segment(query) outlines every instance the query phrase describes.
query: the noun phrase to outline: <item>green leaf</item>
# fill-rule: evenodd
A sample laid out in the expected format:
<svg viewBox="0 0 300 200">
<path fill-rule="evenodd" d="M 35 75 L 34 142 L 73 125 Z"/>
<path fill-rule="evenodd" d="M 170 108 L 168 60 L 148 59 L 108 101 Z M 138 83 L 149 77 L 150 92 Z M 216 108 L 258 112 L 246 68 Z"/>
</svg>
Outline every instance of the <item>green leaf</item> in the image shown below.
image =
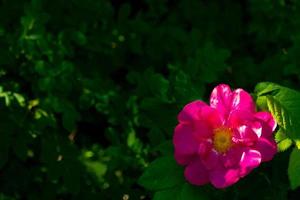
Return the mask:
<svg viewBox="0 0 300 200">
<path fill-rule="evenodd" d="M 168 199 L 176 200 L 180 200 L 181 198 L 181 186 L 179 187 L 175 187 L 170 189 L 159 191 L 154 194 L 153 200 L 170 200 Z"/>
<path fill-rule="evenodd" d="M 149 166 L 139 180 L 139 184 L 146 188 L 150 190 L 159 190 L 169 188 L 171 188 L 177 185 L 178 185 L 184 181 L 183 176 L 183 168 L 177 164 L 172 155 L 167 157 L 163 157 L 159 158 L 150 164 Z"/>
<path fill-rule="evenodd" d="M 167 200 L 171 199 L 178 200 L 208 200 L 209 198 L 207 194 L 201 187 L 193 186 L 187 183 L 183 183 L 182 185 L 168 189 L 156 192 L 153 199 L 156 200 Z"/>
<path fill-rule="evenodd" d="M 136 152 L 140 152 L 142 148 L 142 144 L 138 137 L 136 135 L 136 131 L 135 133 L 134 129 L 131 128 L 128 134 L 127 139 L 127 146 L 131 149 Z"/>
<path fill-rule="evenodd" d="M 290 157 L 288 169 L 288 174 L 290 182 L 291 187 L 293 190 L 300 186 L 300 154 L 300 150 L 296 148 L 295 147 L 290 156 Z"/>
<path fill-rule="evenodd" d="M 204 190 L 203 192 L 203 188 L 195 186 L 193 186 L 187 183 L 185 183 L 182 188 L 180 198 L 182 200 L 208 200 L 209 198 L 207 194 Z"/>
<path fill-rule="evenodd" d="M 87 39 L 84 33 L 83 33 L 79 31 L 74 31 L 72 34 L 73 40 L 79 45 L 83 45 L 87 43 Z"/>
<path fill-rule="evenodd" d="M 25 106 L 25 99 L 22 95 L 17 93 L 13 93 L 13 95 L 17 101 L 20 106 L 23 107 Z"/>
<path fill-rule="evenodd" d="M 204 91 L 204 86 L 201 84 L 197 84 L 197 82 L 193 81 L 191 76 L 190 76 L 185 72 L 176 68 L 180 68 L 177 66 L 169 65 L 170 71 L 171 71 L 170 84 L 171 82 L 173 87 L 171 93 L 172 94 L 173 94 L 176 100 L 176 103 L 182 104 L 182 105 L 194 100 L 196 99 L 200 99 L 203 95 Z M 199 80 L 198 77 L 197 80 Z"/>
<path fill-rule="evenodd" d="M 165 77 L 160 74 L 154 72 L 153 69 L 147 69 L 142 73 L 132 72 L 128 74 L 127 78 L 129 82 L 134 83 L 138 85 L 137 92 L 140 95 L 155 97 L 165 102 L 169 101 L 168 100 L 168 93 L 167 95 L 169 88 L 169 82 Z"/>
<path fill-rule="evenodd" d="M 200 187 L 193 186 L 189 184 L 184 180 L 183 175 L 183 168 L 178 165 L 172 156 L 168 156 L 159 158 L 152 163 L 150 165 L 146 170 L 139 180 L 139 184 L 147 189 L 156 191 L 153 200 L 167 200 L 171 199 L 178 200 L 189 200 L 208 199 L 207 193 Z"/>
<path fill-rule="evenodd" d="M 288 137 L 292 139 L 296 139 L 300 138 L 300 122 L 299 118 L 300 114 L 300 93 L 294 90 L 272 83 L 266 82 L 257 84 L 255 90 L 257 97 L 257 102 L 260 102 L 258 106 L 263 105 L 262 98 L 266 101 L 268 109 L 272 114 L 276 120 L 279 126 L 284 129 Z"/>
<path fill-rule="evenodd" d="M 157 127 L 163 130 L 167 133 L 172 133 L 175 123 L 176 125 L 177 106 L 178 105 L 174 104 L 163 103 L 159 100 L 156 98 L 143 98 L 145 99 L 141 102 L 141 106 L 142 114 L 140 115 L 141 119 L 139 120 L 143 121 L 143 125 L 148 127 L 150 128 Z M 164 110 L 164 112 L 163 113 L 160 111 Z"/>
<path fill-rule="evenodd" d="M 86 165 L 88 171 L 94 175 L 95 175 L 95 178 L 96 176 L 98 182 L 100 183 L 104 180 L 103 176 L 106 174 L 107 170 L 107 165 L 104 164 L 104 163 L 97 161 L 92 161 L 86 160 L 82 162 Z"/>
<path fill-rule="evenodd" d="M 269 109 L 279 126 L 280 126 L 286 131 L 291 131 L 292 127 L 291 125 L 290 116 L 288 112 L 286 110 L 283 105 L 280 104 L 278 100 L 277 100 L 272 96 L 266 96 L 267 98 L 267 104 Z"/>
<path fill-rule="evenodd" d="M 191 76 L 200 76 L 200 79 L 208 83 L 210 83 L 217 80 L 219 74 L 229 67 L 226 63 L 226 61 L 229 57 L 230 56 L 230 52 L 228 49 L 224 49 L 216 47 L 211 41 L 205 43 L 203 47 L 198 49 L 194 58 L 191 58 L 188 60 L 187 67 Z"/>
<path fill-rule="evenodd" d="M 292 140 L 288 138 L 285 139 L 281 141 L 277 144 L 278 151 L 282 152 L 288 149 L 292 144 Z"/>
<path fill-rule="evenodd" d="M 166 140 L 168 141 L 165 141 L 161 143 L 155 147 L 154 148 L 153 150 L 155 151 L 159 151 L 162 155 L 168 156 L 173 155 L 174 150 L 174 146 L 172 141 L 170 140 Z"/>
<path fill-rule="evenodd" d="M 278 151 L 282 152 L 288 149 L 292 144 L 292 140 L 286 136 L 286 133 L 285 132 L 282 128 L 278 130 L 275 135 L 275 139 L 277 143 L 277 145 Z"/>
<path fill-rule="evenodd" d="M 298 149 L 300 150 L 300 140 L 295 140 L 295 144 Z"/>
</svg>

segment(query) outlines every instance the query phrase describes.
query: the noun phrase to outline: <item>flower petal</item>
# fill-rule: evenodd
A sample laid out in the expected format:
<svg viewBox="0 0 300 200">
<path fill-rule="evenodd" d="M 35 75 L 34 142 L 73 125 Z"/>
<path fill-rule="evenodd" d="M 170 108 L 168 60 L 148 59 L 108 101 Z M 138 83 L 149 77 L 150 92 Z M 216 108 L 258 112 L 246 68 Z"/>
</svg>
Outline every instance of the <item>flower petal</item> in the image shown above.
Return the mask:
<svg viewBox="0 0 300 200">
<path fill-rule="evenodd" d="M 203 163 L 206 167 L 208 170 L 212 170 L 213 169 L 220 165 L 220 161 L 221 155 L 217 152 L 215 150 L 211 149 L 211 151 L 207 153 L 207 155 L 201 157 Z"/>
<path fill-rule="evenodd" d="M 173 142 L 175 150 L 175 158 L 178 163 L 182 165 L 185 165 L 189 163 L 197 153 L 198 151 L 198 144 L 195 139 L 193 135 L 193 131 L 191 125 L 187 124 L 180 124 L 176 126 L 174 133 Z"/>
<path fill-rule="evenodd" d="M 245 91 L 242 89 L 237 89 L 233 91 L 232 98 L 232 110 L 241 110 L 249 112 L 255 112 L 255 104 L 250 94 Z"/>
<path fill-rule="evenodd" d="M 255 148 L 257 150 L 260 152 L 262 159 L 263 162 L 270 161 L 274 156 L 277 152 L 277 147 L 276 143 L 273 138 L 269 140 L 265 138 L 260 138 L 257 142 Z"/>
<path fill-rule="evenodd" d="M 222 124 L 223 126 L 223 122 L 219 113 L 216 109 L 212 108 L 209 106 L 203 106 L 200 112 L 200 119 L 206 122 L 206 124 L 210 125 L 212 129 L 213 128 L 219 128 Z"/>
<path fill-rule="evenodd" d="M 196 100 L 184 106 L 184 107 L 180 113 L 179 113 L 178 117 L 178 121 L 181 122 L 191 122 L 199 119 L 199 113 L 202 107 L 208 106 L 207 105 L 207 104 L 199 100 Z"/>
<path fill-rule="evenodd" d="M 212 125 L 207 122 L 203 120 L 198 120 L 200 121 L 195 121 L 195 123 L 193 125 L 193 132 L 194 136 L 197 140 L 198 142 L 202 142 L 202 141 L 212 137 L 213 131 Z"/>
<path fill-rule="evenodd" d="M 248 111 L 242 110 L 232 110 L 229 115 L 228 117 L 227 126 L 231 127 L 232 128 L 236 128 L 242 125 L 243 125 L 247 124 L 255 119 L 252 113 Z"/>
<path fill-rule="evenodd" d="M 209 177 L 212 184 L 217 188 L 225 188 L 235 183 L 239 180 L 239 170 L 237 169 L 231 169 L 221 168 L 217 170 L 215 170 L 210 172 L 210 177 Z"/>
<path fill-rule="evenodd" d="M 261 121 L 263 126 L 262 135 L 264 137 L 268 137 L 272 136 L 273 133 L 276 128 L 277 124 L 275 120 L 271 114 L 272 113 L 266 112 L 257 112 L 255 115 L 256 118 Z"/>
<path fill-rule="evenodd" d="M 206 140 L 199 143 L 198 151 L 198 155 L 202 157 L 205 157 L 212 151 L 213 145 L 210 141 Z"/>
<path fill-rule="evenodd" d="M 210 97 L 210 105 L 213 109 L 214 108 L 219 111 L 219 112 L 222 116 L 224 120 L 226 119 L 231 109 L 232 101 L 232 92 L 229 86 L 225 84 L 221 84 L 217 86 L 213 89 L 213 90 Z"/>
<path fill-rule="evenodd" d="M 224 84 L 221 84 L 214 88 L 214 89 L 211 94 L 210 101 L 210 106 L 218 110 L 221 115 L 222 115 L 223 119 L 223 120 L 227 120 L 231 112 L 235 110 L 243 111 L 251 113 L 255 113 L 255 104 L 252 99 L 251 95 L 242 89 L 237 89 L 233 91 L 232 92 L 229 86 Z"/>
<path fill-rule="evenodd" d="M 240 163 L 240 176 L 242 177 L 246 175 L 255 168 L 258 167 L 261 162 L 261 155 L 259 151 L 247 148 L 243 153 Z"/>
<path fill-rule="evenodd" d="M 268 124 L 268 125 L 271 129 L 273 132 L 275 129 L 277 124 L 276 123 L 275 119 L 273 117 L 270 112 L 257 112 L 255 115 L 255 117 L 263 121 Z"/>
<path fill-rule="evenodd" d="M 197 160 L 192 161 L 185 169 L 184 173 L 186 180 L 192 184 L 197 185 L 202 185 L 208 183 L 209 181 L 208 171 L 207 170 L 203 164 L 200 159 L 195 159 Z"/>
<path fill-rule="evenodd" d="M 230 149 L 225 155 L 224 154 L 222 158 L 223 166 L 226 168 L 233 168 L 239 167 L 239 165 L 241 158 L 243 154 L 243 148 L 239 146 L 237 146 L 230 148 Z"/>
<path fill-rule="evenodd" d="M 251 126 L 243 125 L 233 131 L 233 137 L 232 139 L 235 144 L 242 144 L 247 146 L 251 146 L 252 145 L 258 140 L 258 136 L 257 133 L 254 132 Z"/>
<path fill-rule="evenodd" d="M 258 138 L 260 138 L 262 134 L 262 128 L 263 130 L 261 123 L 257 122 L 255 122 L 251 123 L 251 125 L 252 131 L 256 134 Z"/>
<path fill-rule="evenodd" d="M 199 100 L 196 100 L 186 105 L 178 115 L 178 121 L 182 123 L 190 123 L 201 120 L 206 122 L 215 126 L 217 126 L 221 125 L 222 122 L 219 114 L 217 110 L 213 108 L 212 108 L 205 103 Z"/>
</svg>

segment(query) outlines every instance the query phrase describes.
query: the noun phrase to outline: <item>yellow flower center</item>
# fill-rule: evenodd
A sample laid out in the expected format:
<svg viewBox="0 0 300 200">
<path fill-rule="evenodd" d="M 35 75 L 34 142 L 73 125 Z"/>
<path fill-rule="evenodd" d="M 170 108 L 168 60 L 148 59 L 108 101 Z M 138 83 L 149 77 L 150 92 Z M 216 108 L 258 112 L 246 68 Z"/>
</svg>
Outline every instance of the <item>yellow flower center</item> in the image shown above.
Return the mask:
<svg viewBox="0 0 300 200">
<path fill-rule="evenodd" d="M 232 144 L 232 132 L 229 128 L 223 127 L 219 128 L 214 130 L 213 142 L 213 146 L 216 151 L 220 153 L 224 153 L 228 151 Z"/>
</svg>

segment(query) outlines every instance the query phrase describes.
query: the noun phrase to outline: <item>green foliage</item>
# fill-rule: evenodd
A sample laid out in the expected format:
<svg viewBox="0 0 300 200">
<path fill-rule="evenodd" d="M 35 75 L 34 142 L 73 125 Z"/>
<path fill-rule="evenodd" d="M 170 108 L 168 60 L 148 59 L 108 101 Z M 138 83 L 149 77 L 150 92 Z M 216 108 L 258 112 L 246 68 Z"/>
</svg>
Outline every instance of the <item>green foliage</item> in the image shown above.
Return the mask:
<svg viewBox="0 0 300 200">
<path fill-rule="evenodd" d="M 287 136 L 285 132 L 281 127 L 276 133 L 275 135 L 275 139 L 277 143 L 278 150 L 282 152 L 283 151 L 287 150 L 292 144 L 292 140 L 289 138 Z"/>
<path fill-rule="evenodd" d="M 300 5 L 298 1 L 259 1 L 190 0 L 168 1 L 146 0 L 139 1 L 75 0 L 70 1 L 52 0 L 2 0 L 0 9 L 0 199 L 52 200 L 57 199 L 121 199 L 127 195 L 132 199 L 246 199 L 253 196 L 257 199 L 299 199 L 297 193 L 290 190 L 289 181 L 286 171 L 290 145 L 296 145 L 299 149 L 299 93 L 289 88 L 297 90 L 300 83 L 299 56 L 300 51 L 299 22 Z M 177 114 L 184 105 L 195 99 L 208 99 L 211 89 L 218 83 L 228 83 L 234 88 L 241 87 L 251 92 L 254 85 L 262 81 L 279 82 L 282 86 L 266 83 L 257 86 L 257 101 L 262 109 L 270 109 L 279 122 L 281 131 L 276 134 L 279 150 L 285 151 L 234 186 L 225 190 L 217 190 L 209 186 L 193 187 L 183 180 L 183 169 L 173 161 L 172 137 Z M 292 182 L 293 189 L 298 184 Z"/>
<path fill-rule="evenodd" d="M 181 185 L 180 186 L 165 190 L 156 192 L 153 199 L 156 200 L 165 200 L 169 199 L 180 200 L 186 200 L 184 199 L 193 200 L 197 200 L 202 199 L 200 200 L 205 200 L 209 199 L 205 193 L 201 188 L 190 185 L 190 184 L 185 183 Z"/>
<path fill-rule="evenodd" d="M 170 188 L 177 186 L 183 182 L 184 182 L 183 173 L 183 169 L 176 162 L 172 156 L 168 156 L 170 157 L 162 157 L 156 160 L 152 163 L 150 165 L 141 177 L 140 176 L 139 183 L 142 185 L 146 188 L 150 190 L 160 190 Z"/>
<path fill-rule="evenodd" d="M 288 171 L 289 178 L 290 180 L 292 190 L 293 189 L 295 189 L 300 186 L 300 176 L 299 172 L 300 166 L 300 150 L 296 148 L 295 147 L 290 156 Z"/>
<path fill-rule="evenodd" d="M 164 200 L 171 199 L 182 200 L 187 199 L 191 200 L 198 199 L 209 199 L 206 193 L 201 188 L 193 186 L 189 184 L 184 181 L 183 172 L 183 168 L 177 164 L 173 157 L 174 156 L 169 156 L 171 155 L 159 158 L 150 164 L 139 180 L 139 184 L 148 189 L 156 192 L 153 198 L 155 200 Z"/>
<path fill-rule="evenodd" d="M 299 120 L 300 113 L 300 109 L 298 105 L 300 104 L 300 93 L 294 90 L 272 83 L 260 83 L 256 86 L 255 91 L 257 95 L 257 102 L 258 106 L 262 109 L 266 109 L 270 111 L 276 120 L 280 128 L 280 129 L 276 134 L 276 139 L 279 144 L 278 146 L 280 151 L 285 150 L 291 145 L 291 138 L 296 142 L 300 137 L 299 131 L 300 129 L 300 124 Z"/>
<path fill-rule="evenodd" d="M 300 125 L 299 121 L 300 111 L 299 107 L 300 101 L 300 93 L 294 90 L 272 83 L 259 83 L 256 87 L 255 92 L 256 90 L 258 106 L 262 109 L 268 109 L 272 114 L 278 123 L 279 129 L 275 135 L 275 139 L 278 144 L 278 150 L 283 151 L 287 150 L 292 144 L 293 140 L 296 146 L 290 155 L 288 170 L 288 174 L 292 190 L 300 186 L 300 179 L 299 175 L 300 165 L 299 141 L 300 133 Z"/>
</svg>

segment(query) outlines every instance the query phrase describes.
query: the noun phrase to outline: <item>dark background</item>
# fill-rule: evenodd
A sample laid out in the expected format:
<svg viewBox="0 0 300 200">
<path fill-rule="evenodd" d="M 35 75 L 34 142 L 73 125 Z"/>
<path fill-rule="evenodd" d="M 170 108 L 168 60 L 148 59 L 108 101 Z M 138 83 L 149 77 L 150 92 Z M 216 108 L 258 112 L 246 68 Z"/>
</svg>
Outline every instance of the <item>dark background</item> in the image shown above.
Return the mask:
<svg viewBox="0 0 300 200">
<path fill-rule="evenodd" d="M 0 0 L 0 199 L 8 200 L 17 199 L 39 200 L 66 199 L 123 199 L 127 193 L 130 199 L 151 199 L 153 193 L 142 188 L 137 181 L 147 165 L 158 156 L 172 150 L 168 142 L 172 138 L 173 130 L 176 124 L 176 116 L 183 105 L 195 99 L 207 100 L 211 89 L 218 83 L 229 83 L 233 88 L 241 87 L 251 92 L 257 83 L 263 81 L 272 81 L 299 90 L 300 66 L 300 0 L 251 0 L 246 1 L 226 0 L 123 0 L 71 0 L 67 1 L 57 0 Z M 229 189 L 212 192 L 214 199 L 296 199 L 300 192 L 290 190 L 287 174 L 288 152 L 278 154 L 274 160 L 264 164 L 257 170 Z"/>
</svg>

